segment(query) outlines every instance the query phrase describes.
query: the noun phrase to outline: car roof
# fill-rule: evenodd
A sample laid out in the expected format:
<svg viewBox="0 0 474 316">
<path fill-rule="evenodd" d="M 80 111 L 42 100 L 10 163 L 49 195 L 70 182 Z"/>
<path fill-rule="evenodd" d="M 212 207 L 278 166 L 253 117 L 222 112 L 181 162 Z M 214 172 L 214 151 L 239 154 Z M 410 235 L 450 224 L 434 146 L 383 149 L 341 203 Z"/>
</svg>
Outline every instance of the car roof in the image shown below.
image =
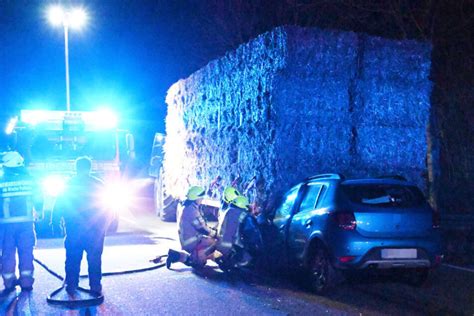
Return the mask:
<svg viewBox="0 0 474 316">
<path fill-rule="evenodd" d="M 367 178 L 365 179 L 353 179 L 342 181 L 341 184 L 346 185 L 353 185 L 374 184 L 388 184 L 395 185 L 410 186 L 414 186 L 414 184 L 410 182 L 402 180 L 390 178 Z"/>
<path fill-rule="evenodd" d="M 335 182 L 339 184 L 353 185 L 382 184 L 408 186 L 416 186 L 415 184 L 406 180 L 403 176 L 397 175 L 386 175 L 378 177 L 365 178 L 351 179 L 346 179 L 343 174 L 335 173 L 328 173 L 312 176 L 307 178 L 296 186 L 313 183 L 322 183 L 320 182 L 329 183 L 327 182 L 333 183 Z"/>
</svg>

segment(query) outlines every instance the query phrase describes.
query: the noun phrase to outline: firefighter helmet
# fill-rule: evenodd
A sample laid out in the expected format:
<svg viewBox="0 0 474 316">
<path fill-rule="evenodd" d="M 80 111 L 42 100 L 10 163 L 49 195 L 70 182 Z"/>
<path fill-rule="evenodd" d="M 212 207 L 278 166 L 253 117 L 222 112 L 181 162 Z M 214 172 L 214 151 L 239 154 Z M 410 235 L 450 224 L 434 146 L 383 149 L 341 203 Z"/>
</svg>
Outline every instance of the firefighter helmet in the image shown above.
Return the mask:
<svg viewBox="0 0 474 316">
<path fill-rule="evenodd" d="M 242 195 L 240 193 L 236 188 L 232 187 L 228 187 L 224 190 L 223 197 L 223 201 L 228 204 L 229 204 L 236 198 Z"/>
<path fill-rule="evenodd" d="M 14 168 L 23 166 L 24 162 L 23 158 L 18 152 L 14 151 L 10 151 L 3 154 L 0 164 L 4 167 Z"/>
<path fill-rule="evenodd" d="M 195 201 L 196 200 L 200 198 L 203 198 L 205 194 L 205 190 L 203 187 L 197 186 L 194 186 L 190 187 L 186 195 L 187 200 Z"/>
<path fill-rule="evenodd" d="M 239 208 L 243 209 L 247 209 L 249 205 L 249 201 L 246 197 L 242 196 L 239 196 L 232 200 L 231 204 Z"/>
</svg>

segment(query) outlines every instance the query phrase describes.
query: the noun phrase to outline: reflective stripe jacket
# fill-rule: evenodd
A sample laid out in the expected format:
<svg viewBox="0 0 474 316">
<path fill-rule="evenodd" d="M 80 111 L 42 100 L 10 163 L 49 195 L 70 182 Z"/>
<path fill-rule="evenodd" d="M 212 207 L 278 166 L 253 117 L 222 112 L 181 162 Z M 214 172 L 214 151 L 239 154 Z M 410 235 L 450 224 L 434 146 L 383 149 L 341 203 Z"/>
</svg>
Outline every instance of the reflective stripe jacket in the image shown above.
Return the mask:
<svg viewBox="0 0 474 316">
<path fill-rule="evenodd" d="M 218 232 L 218 239 L 219 239 L 216 249 L 224 255 L 227 255 L 235 244 L 241 247 L 243 247 L 240 241 L 240 233 L 241 225 L 250 214 L 249 212 L 243 209 L 231 206 L 222 212 L 221 216 L 219 217 Z"/>
<path fill-rule="evenodd" d="M 203 237 L 206 236 L 215 237 L 215 230 L 208 226 L 206 221 L 203 216 L 198 204 L 194 202 L 188 201 L 183 204 L 185 205 L 179 204 L 177 212 L 177 218 L 178 230 L 181 246 L 185 251 L 192 252 Z"/>
<path fill-rule="evenodd" d="M 17 168 L 5 168 L 4 174 L 0 179 L 0 224 L 16 223 L 25 222 L 30 222 L 34 221 L 33 211 L 34 209 L 33 197 L 34 187 L 34 182 L 32 178 L 22 166 Z"/>
</svg>

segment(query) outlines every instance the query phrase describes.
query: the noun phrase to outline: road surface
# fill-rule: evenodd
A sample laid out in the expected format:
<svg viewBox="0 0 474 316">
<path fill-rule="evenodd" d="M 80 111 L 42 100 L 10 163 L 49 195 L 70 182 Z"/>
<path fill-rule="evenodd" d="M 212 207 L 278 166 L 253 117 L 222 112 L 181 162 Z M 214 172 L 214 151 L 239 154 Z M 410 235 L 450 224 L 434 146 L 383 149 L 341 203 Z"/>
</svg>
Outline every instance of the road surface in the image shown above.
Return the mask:
<svg viewBox="0 0 474 316">
<path fill-rule="evenodd" d="M 419 315 L 434 314 L 441 315 L 474 315 L 474 272 L 443 265 L 434 275 L 430 283 L 420 289 L 393 282 L 376 282 L 369 280 L 358 284 L 343 283 L 331 294 L 325 297 L 312 295 L 294 281 L 284 277 L 271 276 L 264 273 L 246 272 L 230 278 L 214 266 L 199 272 L 177 263 L 172 271 L 162 268 L 146 272 L 104 277 L 103 281 L 105 300 L 100 306 L 72 309 L 50 305 L 46 301 L 47 295 L 60 286 L 62 282 L 36 264 L 34 291 L 22 294 L 18 287 L 17 292 L 1 298 L 0 315 L 7 315 L 362 315 Z M 163 223 L 152 215 L 141 214 L 138 218 L 128 214 L 122 220 L 118 234 L 107 237 L 103 260 L 103 272 L 145 268 L 153 265 L 147 260 L 166 253 L 169 247 L 177 247 L 175 223 Z M 35 257 L 59 274 L 64 275 L 64 251 L 61 239 L 43 239 L 38 241 Z M 80 284 L 87 288 L 87 279 L 83 279 Z M 83 272 L 87 271 L 84 261 Z"/>
</svg>

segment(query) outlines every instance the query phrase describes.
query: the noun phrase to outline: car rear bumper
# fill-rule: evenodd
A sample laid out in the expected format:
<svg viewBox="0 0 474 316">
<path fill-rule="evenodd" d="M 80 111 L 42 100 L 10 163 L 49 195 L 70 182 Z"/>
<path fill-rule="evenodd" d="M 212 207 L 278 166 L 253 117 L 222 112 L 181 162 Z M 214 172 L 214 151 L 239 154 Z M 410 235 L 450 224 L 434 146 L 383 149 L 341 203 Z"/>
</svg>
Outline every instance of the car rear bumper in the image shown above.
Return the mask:
<svg viewBox="0 0 474 316">
<path fill-rule="evenodd" d="M 438 234 L 434 234 L 426 238 L 400 239 L 373 239 L 360 236 L 354 237 L 354 233 L 350 238 L 338 237 L 329 242 L 334 267 L 342 269 L 359 269 L 372 268 L 379 269 L 402 268 L 429 268 L 437 266 L 440 262 L 442 257 L 440 238 Z M 405 257 L 387 257 L 382 254 L 386 249 L 393 250 L 411 250 L 413 255 Z M 416 249 L 416 255 L 413 254 Z"/>
<path fill-rule="evenodd" d="M 386 260 L 372 260 L 366 261 L 358 267 L 361 269 L 370 268 L 381 269 L 404 268 L 428 268 L 432 266 L 430 261 L 421 259 L 409 260 L 390 260 L 384 259 Z"/>
</svg>

